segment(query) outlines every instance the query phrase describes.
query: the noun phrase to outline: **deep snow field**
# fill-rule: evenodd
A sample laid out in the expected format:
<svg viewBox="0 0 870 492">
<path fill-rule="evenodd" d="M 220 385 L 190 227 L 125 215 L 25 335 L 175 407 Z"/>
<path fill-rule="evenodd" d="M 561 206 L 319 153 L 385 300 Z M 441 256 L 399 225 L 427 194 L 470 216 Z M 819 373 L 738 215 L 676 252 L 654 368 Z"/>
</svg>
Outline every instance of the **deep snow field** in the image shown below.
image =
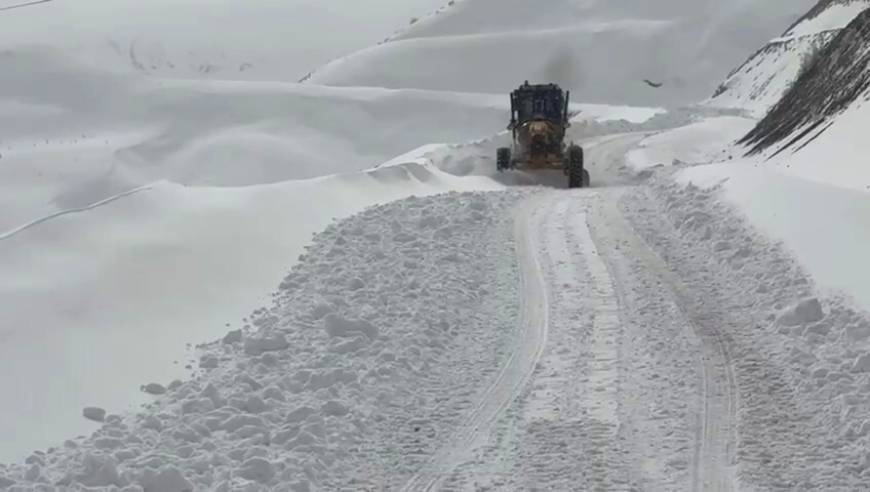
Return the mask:
<svg viewBox="0 0 870 492">
<path fill-rule="evenodd" d="M 346 0 L 230 3 L 209 1 L 72 3 L 58 1 L 0 12 L 0 450 L 0 490 L 859 490 L 869 478 L 870 411 L 870 264 L 865 259 L 870 209 L 862 133 L 866 116 L 860 98 L 796 150 L 747 156 L 737 143 L 801 76 L 804 60 L 858 15 L 864 2 L 825 2 L 801 19 L 814 2 L 726 2 L 554 1 L 544 9 L 519 0 L 391 1 L 363 8 Z M 585 145 L 593 190 L 564 190 L 563 176 L 493 172 L 495 148 L 507 144 L 508 92 L 523 80 L 556 81 L 572 91 L 570 139 Z M 656 90 L 642 79 L 664 82 Z"/>
</svg>

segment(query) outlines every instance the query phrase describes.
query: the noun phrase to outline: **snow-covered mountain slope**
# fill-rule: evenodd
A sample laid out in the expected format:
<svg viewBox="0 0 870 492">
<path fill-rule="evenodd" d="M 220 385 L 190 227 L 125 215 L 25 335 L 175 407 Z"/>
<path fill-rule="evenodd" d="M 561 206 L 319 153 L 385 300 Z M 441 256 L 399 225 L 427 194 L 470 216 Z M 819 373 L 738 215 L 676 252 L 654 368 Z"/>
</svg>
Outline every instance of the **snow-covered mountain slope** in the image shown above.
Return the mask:
<svg viewBox="0 0 870 492">
<path fill-rule="evenodd" d="M 870 9 L 860 14 L 812 59 L 800 77 L 783 97 L 742 141 L 752 153 L 769 160 L 769 164 L 783 166 L 800 176 L 849 188 L 870 189 L 870 176 L 863 158 L 869 152 L 862 131 L 870 115 L 865 104 L 870 96 Z"/>
<path fill-rule="evenodd" d="M 829 42 L 862 11 L 870 6 L 866 0 L 821 0 L 782 35 L 771 40 L 728 76 L 707 103 L 714 106 L 744 109 L 760 117 L 776 103 L 793 83 L 809 60 Z"/>
<path fill-rule="evenodd" d="M 505 93 L 525 79 L 555 81 L 575 91 L 575 98 L 583 101 L 643 105 L 653 105 L 695 102 L 711 92 L 727 70 L 806 11 L 811 2 L 730 2 L 708 1 L 624 2 L 559 0 L 543 6 L 522 0 L 478 0 L 459 2 L 440 15 L 425 19 L 396 37 L 393 41 L 341 58 L 316 71 L 309 80 L 313 83 L 348 86 L 372 86 Z M 646 85 L 644 78 L 664 84 L 659 90 Z"/>
<path fill-rule="evenodd" d="M 295 81 L 312 69 L 336 57 L 378 42 L 387 34 L 407 25 L 411 18 L 423 16 L 442 5 L 443 0 L 383 0 L 364 6 L 353 0 L 310 0 L 223 2 L 211 0 L 155 0 L 144 2 L 129 0 L 91 0 L 82 2 L 56 1 L 30 7 L 6 11 L 0 17 L 0 47 L 7 49 L 25 45 L 51 46 L 104 69 L 145 74 L 167 78 L 188 78 L 226 80 L 272 80 Z M 342 35 L 323 35 L 324 30 Z M 7 1 L 0 5 L 23 3 Z"/>
</svg>

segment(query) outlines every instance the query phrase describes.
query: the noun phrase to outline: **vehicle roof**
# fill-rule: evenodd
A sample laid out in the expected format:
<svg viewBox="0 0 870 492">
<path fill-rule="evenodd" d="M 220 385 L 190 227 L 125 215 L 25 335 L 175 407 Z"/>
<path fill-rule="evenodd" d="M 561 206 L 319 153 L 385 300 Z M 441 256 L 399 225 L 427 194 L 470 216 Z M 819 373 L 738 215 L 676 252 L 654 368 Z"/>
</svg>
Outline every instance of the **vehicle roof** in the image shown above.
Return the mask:
<svg viewBox="0 0 870 492">
<path fill-rule="evenodd" d="M 529 84 L 527 80 L 523 85 L 519 86 L 519 88 L 514 92 L 539 91 L 556 91 L 563 92 L 559 85 L 553 83 L 539 84 Z"/>
</svg>

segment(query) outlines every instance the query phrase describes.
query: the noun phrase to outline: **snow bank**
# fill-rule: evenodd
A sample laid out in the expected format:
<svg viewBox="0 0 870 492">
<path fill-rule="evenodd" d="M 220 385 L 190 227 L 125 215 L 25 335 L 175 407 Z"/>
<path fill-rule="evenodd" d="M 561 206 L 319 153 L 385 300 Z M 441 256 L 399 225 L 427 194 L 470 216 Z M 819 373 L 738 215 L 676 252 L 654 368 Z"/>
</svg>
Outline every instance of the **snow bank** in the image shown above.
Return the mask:
<svg viewBox="0 0 870 492">
<path fill-rule="evenodd" d="M 169 384 L 166 393 L 136 415 L 105 417 L 105 423 L 91 435 L 30 456 L 23 465 L 0 466 L 0 480 L 30 488 L 43 481 L 68 487 L 137 485 L 148 490 L 236 490 L 264 486 L 295 490 L 398 487 L 439 444 L 446 429 L 454 428 L 510 353 L 508 346 L 518 325 L 518 306 L 501 304 L 499 300 L 516 298 L 518 283 L 510 214 L 505 212 L 520 196 L 507 193 L 452 193 L 428 198 L 416 197 L 373 208 L 331 225 L 318 235 L 266 306 L 255 311 L 241 331 L 200 349 L 200 369 L 194 379 Z M 160 336 L 162 320 L 152 318 L 152 337 Z M 161 356 L 146 346 L 136 348 L 148 357 Z M 194 309 L 196 317 L 211 314 L 201 304 Z M 217 290 L 233 289 L 232 283 L 220 283 Z M 281 241 L 280 226 L 271 240 Z"/>
<path fill-rule="evenodd" d="M 870 266 L 866 260 L 865 246 L 870 239 L 870 231 L 866 226 L 870 218 L 870 195 L 799 178 L 785 172 L 751 161 L 743 161 L 694 167 L 680 171 L 678 178 L 681 183 L 690 183 L 705 189 L 718 187 L 722 197 L 745 214 L 751 224 L 777 241 L 781 241 L 819 285 L 849 295 L 864 308 L 870 310 Z"/>
<path fill-rule="evenodd" d="M 598 105 L 594 104 L 583 104 L 581 111 L 577 118 L 583 121 L 592 119 L 597 122 L 616 121 L 625 121 L 636 124 L 644 123 L 656 116 L 666 113 L 665 108 L 654 108 L 630 106 Z"/>
<path fill-rule="evenodd" d="M 735 489 L 852 490 L 863 489 L 870 464 L 867 459 L 870 431 L 866 417 L 870 408 L 870 326 L 865 252 L 851 245 L 863 243 L 868 210 L 862 196 L 838 190 L 829 193 L 817 186 L 743 165 L 715 165 L 678 171 L 679 184 L 666 177 L 654 178 L 651 194 L 627 194 L 624 206 L 647 241 L 686 284 L 687 296 L 705 306 L 705 319 L 714 319 L 734 373 L 734 387 L 739 390 L 736 413 L 739 430 L 730 466 L 736 479 Z M 856 279 L 863 272 L 863 286 L 853 283 L 855 298 L 865 310 L 856 309 L 851 300 L 824 289 L 819 293 L 816 282 L 825 286 L 838 274 L 841 280 Z M 734 212 L 733 203 L 739 203 L 749 221 Z M 847 203 L 864 211 L 842 209 Z M 799 262 L 793 261 L 790 249 L 796 251 Z M 687 179 L 700 186 L 685 185 Z"/>
<path fill-rule="evenodd" d="M 646 138 L 639 143 L 638 148 L 631 151 L 626 155 L 627 164 L 633 168 L 640 170 L 661 165 L 706 163 L 723 158 L 728 159 L 733 153 L 732 144 L 753 127 L 756 121 L 745 118 L 724 116 L 709 118 L 692 124 Z"/>
</svg>

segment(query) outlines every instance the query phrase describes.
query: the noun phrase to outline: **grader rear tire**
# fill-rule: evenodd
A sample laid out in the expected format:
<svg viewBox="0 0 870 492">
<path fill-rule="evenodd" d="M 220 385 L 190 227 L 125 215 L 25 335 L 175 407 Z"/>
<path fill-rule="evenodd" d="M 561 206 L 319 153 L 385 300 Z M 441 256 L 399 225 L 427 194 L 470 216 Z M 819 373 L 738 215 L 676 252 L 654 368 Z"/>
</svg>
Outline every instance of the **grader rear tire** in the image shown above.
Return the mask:
<svg viewBox="0 0 870 492">
<path fill-rule="evenodd" d="M 497 170 L 501 172 L 512 167 L 511 158 L 511 149 L 507 147 L 497 148 Z"/>
<path fill-rule="evenodd" d="M 568 157 L 568 188 L 572 189 L 585 187 L 589 186 L 589 174 L 584 168 L 584 161 L 583 148 L 573 145 L 569 148 Z"/>
</svg>

